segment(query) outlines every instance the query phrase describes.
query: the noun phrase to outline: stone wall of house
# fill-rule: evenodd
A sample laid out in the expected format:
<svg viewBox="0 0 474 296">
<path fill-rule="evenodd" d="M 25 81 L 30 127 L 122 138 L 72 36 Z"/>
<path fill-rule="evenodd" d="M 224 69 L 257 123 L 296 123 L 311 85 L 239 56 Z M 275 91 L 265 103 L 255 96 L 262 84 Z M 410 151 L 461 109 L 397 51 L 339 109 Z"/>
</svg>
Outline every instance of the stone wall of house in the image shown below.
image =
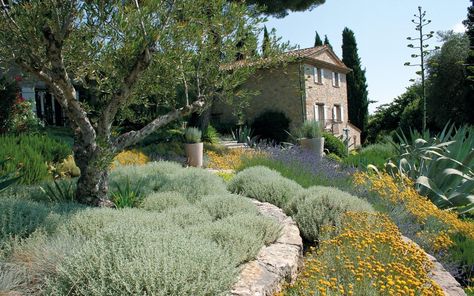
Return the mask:
<svg viewBox="0 0 474 296">
<path fill-rule="evenodd" d="M 304 73 L 306 105 L 305 107 L 307 120 L 317 120 L 322 122 L 320 116 L 316 115 L 318 112 L 318 105 L 324 107 L 324 128 L 337 136 L 342 137 L 344 134 L 344 128 L 349 128 L 350 143 L 355 144 L 355 147 L 360 146 L 360 132 L 348 124 L 348 111 L 346 75 L 339 72 L 339 86 L 333 86 L 333 72 L 338 70 L 324 68 L 324 66 L 316 64 L 304 64 Z M 322 78 L 320 83 L 315 77 L 316 72 L 314 68 L 322 68 Z M 341 107 L 341 119 L 337 120 L 335 108 L 336 105 Z"/>
<path fill-rule="evenodd" d="M 267 110 L 274 110 L 284 112 L 290 120 L 290 128 L 300 125 L 303 121 L 303 116 L 302 95 L 300 82 L 300 69 L 297 63 L 287 64 L 283 70 L 281 67 L 270 69 L 263 69 L 259 70 L 244 84 L 242 88 L 254 93 L 245 99 L 247 107 L 243 109 L 244 121 L 251 124 L 256 117 Z M 215 103 L 212 112 L 213 120 L 222 123 L 237 123 L 237 118 L 234 113 L 236 106 L 241 102 L 237 102 L 233 104 Z"/>
</svg>

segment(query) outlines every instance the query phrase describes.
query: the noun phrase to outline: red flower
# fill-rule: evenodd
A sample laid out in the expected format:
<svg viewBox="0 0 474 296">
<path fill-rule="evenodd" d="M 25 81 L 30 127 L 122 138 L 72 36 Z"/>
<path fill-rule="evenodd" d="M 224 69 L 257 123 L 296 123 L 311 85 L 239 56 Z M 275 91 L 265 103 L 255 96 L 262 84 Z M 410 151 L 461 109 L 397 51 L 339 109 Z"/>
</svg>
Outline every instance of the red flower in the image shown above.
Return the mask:
<svg viewBox="0 0 474 296">
<path fill-rule="evenodd" d="M 22 76 L 20 75 L 16 75 L 18 76 L 15 76 L 14 80 L 15 78 L 15 81 L 19 82 L 23 80 Z"/>
</svg>

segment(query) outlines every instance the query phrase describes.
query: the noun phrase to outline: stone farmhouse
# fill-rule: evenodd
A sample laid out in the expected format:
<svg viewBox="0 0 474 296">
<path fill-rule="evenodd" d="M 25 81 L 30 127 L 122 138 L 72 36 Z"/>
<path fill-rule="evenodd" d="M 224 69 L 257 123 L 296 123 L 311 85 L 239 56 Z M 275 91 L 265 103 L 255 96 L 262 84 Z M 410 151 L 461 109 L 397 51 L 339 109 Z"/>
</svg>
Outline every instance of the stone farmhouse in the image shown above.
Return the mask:
<svg viewBox="0 0 474 296">
<path fill-rule="evenodd" d="M 321 122 L 325 130 L 342 139 L 349 139 L 350 148 L 360 146 L 360 130 L 348 121 L 348 108 L 346 74 L 351 71 L 334 53 L 329 46 L 324 45 L 315 47 L 291 51 L 286 54 L 292 58 L 290 62 L 271 67 L 260 67 L 252 78 L 247 81 L 243 87 L 254 93 L 249 99 L 248 106 L 244 108 L 243 113 L 246 119 L 250 122 L 261 113 L 270 110 L 283 112 L 290 120 L 290 128 L 295 128 L 301 125 L 305 120 L 315 120 Z M 238 122 L 231 106 L 223 104 L 217 104 L 213 107 L 212 116 L 214 121 L 222 123 Z"/>
</svg>

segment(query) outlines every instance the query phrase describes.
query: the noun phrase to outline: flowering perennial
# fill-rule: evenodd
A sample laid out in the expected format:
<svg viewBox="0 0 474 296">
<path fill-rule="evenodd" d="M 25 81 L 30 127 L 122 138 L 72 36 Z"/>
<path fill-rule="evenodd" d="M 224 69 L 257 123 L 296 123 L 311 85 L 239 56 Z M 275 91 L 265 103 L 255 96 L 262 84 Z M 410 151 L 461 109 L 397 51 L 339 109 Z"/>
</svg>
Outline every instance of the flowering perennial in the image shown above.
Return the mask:
<svg viewBox="0 0 474 296">
<path fill-rule="evenodd" d="M 387 173 L 374 174 L 370 174 L 358 172 L 354 176 L 354 183 L 358 185 L 368 185 L 369 191 L 375 193 L 384 200 L 394 205 L 400 205 L 416 219 L 419 224 L 424 225 L 430 220 L 435 219 L 443 224 L 444 229 L 433 231 L 428 229 L 424 229 L 416 234 L 419 237 L 431 242 L 434 251 L 439 251 L 446 250 L 454 244 L 449 236 L 456 234 L 461 234 L 467 238 L 474 239 L 474 224 L 470 222 L 460 220 L 455 212 L 440 209 L 425 197 L 421 196 L 414 188 L 409 180 L 403 180 L 403 182 L 399 182 Z"/>
<path fill-rule="evenodd" d="M 120 152 L 117 156 L 115 156 L 111 165 L 111 169 L 113 169 L 118 165 L 143 165 L 149 162 L 150 160 L 143 152 L 135 150 L 128 150 Z"/>
<path fill-rule="evenodd" d="M 242 157 L 250 157 L 258 155 L 263 155 L 263 152 L 258 152 L 254 150 L 248 149 L 243 149 L 237 148 L 235 149 L 230 149 L 227 153 L 223 154 L 219 154 L 213 151 L 208 151 L 207 154 L 209 159 L 208 166 L 210 168 L 224 170 L 235 170 L 241 165 Z"/>
<path fill-rule="evenodd" d="M 427 276 L 433 266 L 424 252 L 414 243 L 404 241 L 397 227 L 386 215 L 379 213 L 348 212 L 344 217 L 342 228 L 338 234 L 333 228 L 325 228 L 326 239 L 321 241 L 319 249 L 312 248 L 306 256 L 304 268 L 297 281 L 278 294 L 278 296 L 289 295 L 427 295 L 445 295 L 440 287 Z"/>
</svg>

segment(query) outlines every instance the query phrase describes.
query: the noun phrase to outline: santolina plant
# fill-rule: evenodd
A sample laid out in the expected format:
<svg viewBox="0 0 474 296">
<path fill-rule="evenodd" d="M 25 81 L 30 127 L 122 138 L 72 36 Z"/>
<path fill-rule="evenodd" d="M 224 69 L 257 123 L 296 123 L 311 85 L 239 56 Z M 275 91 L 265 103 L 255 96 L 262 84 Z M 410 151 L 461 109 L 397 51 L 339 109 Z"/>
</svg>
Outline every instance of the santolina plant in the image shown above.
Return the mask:
<svg viewBox="0 0 474 296">
<path fill-rule="evenodd" d="M 306 257 L 304 267 L 296 282 L 277 295 L 282 296 L 296 296 L 305 295 L 310 296 L 345 295 L 444 295 L 443 291 L 429 276 L 432 266 L 426 254 L 415 244 L 403 241 L 401 235 L 396 226 L 386 215 L 378 213 L 360 213 L 347 212 L 341 219 L 341 228 L 335 232 L 333 227 L 326 227 L 323 233 L 323 239 L 318 250 L 312 248 Z"/>
</svg>

